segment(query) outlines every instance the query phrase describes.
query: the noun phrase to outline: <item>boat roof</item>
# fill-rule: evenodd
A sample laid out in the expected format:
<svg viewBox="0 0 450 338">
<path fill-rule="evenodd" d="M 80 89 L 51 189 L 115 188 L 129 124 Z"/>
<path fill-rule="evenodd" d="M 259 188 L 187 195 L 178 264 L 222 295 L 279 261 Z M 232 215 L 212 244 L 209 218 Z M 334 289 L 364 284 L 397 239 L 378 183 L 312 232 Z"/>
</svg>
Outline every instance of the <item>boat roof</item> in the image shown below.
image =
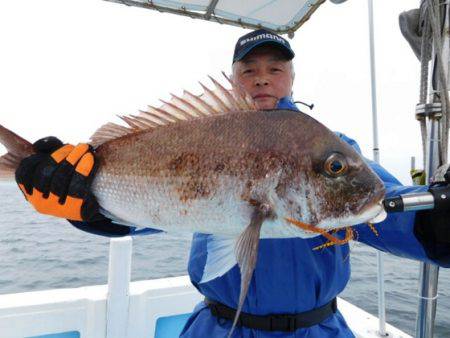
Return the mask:
<svg viewBox="0 0 450 338">
<path fill-rule="evenodd" d="M 131 6 L 139 7 L 186 16 L 194 18 L 253 29 L 264 28 L 279 34 L 287 33 L 291 38 L 297 29 L 303 25 L 315 11 L 326 0 L 300 0 L 296 1 L 288 0 L 248 0 L 244 1 L 228 0 L 190 0 L 186 1 L 168 0 L 104 0 Z"/>
</svg>

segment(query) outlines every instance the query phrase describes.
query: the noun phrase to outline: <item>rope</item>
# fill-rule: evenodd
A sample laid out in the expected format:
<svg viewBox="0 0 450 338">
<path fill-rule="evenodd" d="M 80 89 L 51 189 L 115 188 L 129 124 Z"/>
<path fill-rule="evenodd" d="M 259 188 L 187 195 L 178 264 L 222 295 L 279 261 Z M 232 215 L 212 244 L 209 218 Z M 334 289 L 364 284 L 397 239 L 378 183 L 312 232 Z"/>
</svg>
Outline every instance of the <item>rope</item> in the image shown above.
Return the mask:
<svg viewBox="0 0 450 338">
<path fill-rule="evenodd" d="M 442 34 L 441 36 L 442 26 L 440 12 L 440 4 L 439 0 L 428 0 L 428 6 L 427 11 L 431 27 L 433 46 L 435 51 L 436 57 L 437 72 L 434 72 L 437 76 L 440 97 L 434 98 L 441 101 L 443 117 L 441 120 L 441 131 L 440 129 L 441 137 L 441 148 L 439 152 L 441 156 L 441 163 L 446 163 L 447 161 L 448 136 L 449 112 L 450 105 L 449 104 L 449 98 L 444 66 L 442 56 Z M 444 4 L 444 10 L 448 7 Z"/>
<path fill-rule="evenodd" d="M 427 104 L 428 84 L 428 80 L 429 62 L 431 55 L 431 45 L 429 42 L 431 38 L 431 28 L 429 23 L 426 2 L 425 0 L 421 5 L 420 12 L 420 22 L 422 25 L 421 54 L 420 90 L 419 104 Z M 426 151 L 426 121 L 425 117 L 420 119 L 420 126 L 422 142 L 423 162 L 423 166 L 425 169 Z"/>
<path fill-rule="evenodd" d="M 438 299 L 438 295 L 437 295 L 433 297 L 425 297 L 418 295 L 416 296 L 420 299 L 429 300 L 434 300 Z"/>
<path fill-rule="evenodd" d="M 442 53 L 443 39 L 447 38 L 447 35 L 441 36 L 445 21 L 445 11 L 443 19 L 441 16 L 441 9 L 446 10 L 448 5 L 440 0 L 423 0 L 421 4 L 420 13 L 420 21 L 422 33 L 421 46 L 420 94 L 419 103 L 425 105 L 428 101 L 428 77 L 429 63 L 431 56 L 431 47 L 433 47 L 435 52 L 435 67 L 433 77 L 433 84 L 437 85 L 438 91 L 434 92 L 433 102 L 440 101 L 442 109 L 442 116 L 440 123 L 439 137 L 441 141 L 439 151 L 441 163 L 447 163 L 448 139 L 448 131 L 450 115 L 450 107 L 448 89 L 446 75 Z M 425 168 L 426 152 L 426 140 L 427 136 L 426 123 L 426 117 L 420 118 L 420 126 L 422 138 L 422 145 L 424 164 Z"/>
</svg>

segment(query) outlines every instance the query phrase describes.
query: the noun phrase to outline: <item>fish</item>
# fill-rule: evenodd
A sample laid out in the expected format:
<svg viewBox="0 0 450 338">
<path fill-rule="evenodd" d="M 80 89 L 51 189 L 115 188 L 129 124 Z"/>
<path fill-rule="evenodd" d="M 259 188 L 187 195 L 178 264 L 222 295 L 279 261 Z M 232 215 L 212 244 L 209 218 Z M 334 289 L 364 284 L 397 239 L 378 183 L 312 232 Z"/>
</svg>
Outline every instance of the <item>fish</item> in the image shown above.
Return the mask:
<svg viewBox="0 0 450 338">
<path fill-rule="evenodd" d="M 174 95 L 160 107 L 150 106 L 136 115 L 120 116 L 126 125 L 109 122 L 98 129 L 89 142 L 94 148 L 98 168 L 91 187 L 103 214 L 119 224 L 153 228 L 169 232 L 197 232 L 213 234 L 207 245 L 208 254 L 201 284 L 222 276 L 238 263 L 241 273 L 240 294 L 234 328 L 245 299 L 256 262 L 260 238 L 309 238 L 360 223 L 379 221 L 385 215 L 382 203 L 385 192 L 383 183 L 356 151 L 325 126 L 307 114 L 291 110 L 258 110 L 251 97 L 228 77 L 229 89 L 211 77 L 215 90 L 202 85 L 203 94 L 195 95 L 187 91 L 181 96 Z M 0 125 L 0 141 L 7 149 L 8 153 L 0 158 L 0 176 L 12 175 L 22 159 L 33 154 L 32 144 Z"/>
</svg>

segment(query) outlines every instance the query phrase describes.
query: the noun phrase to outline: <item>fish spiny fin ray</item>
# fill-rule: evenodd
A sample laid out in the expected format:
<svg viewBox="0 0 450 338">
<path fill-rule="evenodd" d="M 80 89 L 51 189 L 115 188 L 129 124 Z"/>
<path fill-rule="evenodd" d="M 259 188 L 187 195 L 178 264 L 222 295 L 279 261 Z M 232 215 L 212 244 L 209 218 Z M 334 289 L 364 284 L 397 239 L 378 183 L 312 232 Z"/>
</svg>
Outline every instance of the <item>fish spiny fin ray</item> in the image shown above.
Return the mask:
<svg viewBox="0 0 450 338">
<path fill-rule="evenodd" d="M 195 116 L 203 116 L 203 114 L 201 110 L 190 102 L 184 98 L 181 98 L 175 95 L 176 94 L 171 94 L 172 98 L 172 102 L 175 104 L 177 104 L 177 106 L 186 109 L 191 114 L 195 114 Z"/>
<path fill-rule="evenodd" d="M 244 111 L 253 111 L 257 110 L 256 106 L 250 95 L 232 81 L 226 74 L 222 72 L 227 81 L 231 85 L 231 89 L 227 89 L 215 79 L 209 76 L 215 88 L 211 89 L 201 83 L 200 84 L 203 90 L 203 94 L 197 95 L 185 90 L 182 97 L 171 94 L 171 99 L 168 101 L 161 100 L 163 104 L 161 107 L 148 106 L 146 110 L 142 110 L 136 115 L 122 115 L 118 117 L 125 122 L 126 126 L 113 123 L 108 123 L 99 128 L 91 137 L 91 144 L 95 147 L 109 141 L 142 131 L 146 131 L 182 121 L 188 121 L 208 117 L 214 115 L 222 115 L 235 112 Z"/>
<path fill-rule="evenodd" d="M 140 114 L 137 116 L 143 119 L 145 119 L 156 124 L 155 127 L 163 125 L 166 125 L 169 121 L 162 117 L 160 115 L 153 112 L 154 111 L 152 107 L 148 107 L 148 111 L 140 111 Z"/>
<path fill-rule="evenodd" d="M 181 107 L 178 106 L 171 102 L 163 101 L 165 100 L 160 100 L 164 105 L 160 108 L 167 111 L 174 115 L 179 115 L 181 119 L 189 120 L 194 118 L 196 116 L 191 114 L 190 114 Z"/>
<path fill-rule="evenodd" d="M 209 102 L 216 103 L 217 103 L 219 112 L 230 112 L 229 108 L 215 92 L 211 90 L 200 82 L 199 82 L 204 91 L 204 97 L 203 99 Z"/>
<path fill-rule="evenodd" d="M 207 116 L 214 114 L 218 114 L 219 112 L 212 106 L 199 96 L 193 94 L 186 90 L 184 92 L 184 97 L 191 102 L 195 104 L 198 109 L 202 112 L 202 115 Z"/>
<path fill-rule="evenodd" d="M 229 78 L 225 73 L 226 72 L 222 72 L 223 75 L 231 86 L 233 91 L 229 92 L 234 96 L 237 101 L 239 105 L 240 110 L 257 110 L 256 104 L 255 103 L 252 97 L 244 89 Z"/>
<path fill-rule="evenodd" d="M 225 88 L 217 81 L 213 78 L 214 77 L 209 76 L 210 80 L 212 81 L 216 88 L 217 93 L 223 98 L 224 105 L 225 104 L 227 104 L 227 108 L 231 110 L 239 110 L 239 104 L 233 95 L 231 95 L 229 91 Z"/>
</svg>

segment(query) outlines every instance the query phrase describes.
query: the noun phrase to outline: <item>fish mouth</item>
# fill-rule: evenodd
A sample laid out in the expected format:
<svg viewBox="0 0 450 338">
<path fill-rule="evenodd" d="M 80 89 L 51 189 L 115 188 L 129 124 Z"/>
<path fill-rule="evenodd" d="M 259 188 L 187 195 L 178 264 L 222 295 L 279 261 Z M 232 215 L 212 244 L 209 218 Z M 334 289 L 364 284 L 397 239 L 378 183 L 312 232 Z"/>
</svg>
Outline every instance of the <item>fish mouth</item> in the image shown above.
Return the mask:
<svg viewBox="0 0 450 338">
<path fill-rule="evenodd" d="M 381 189 L 377 189 L 375 192 L 371 193 L 365 198 L 365 202 L 370 201 L 368 204 L 363 203 L 365 206 L 354 212 L 350 211 L 338 217 L 329 217 L 321 219 L 319 222 L 309 224 L 315 228 L 327 231 L 344 228 L 359 224 L 370 223 L 372 224 L 382 222 L 388 216 L 382 203 L 385 195 L 385 190 L 383 186 Z M 299 237 L 306 238 L 318 236 L 319 234 L 314 232 L 312 233 L 301 229 L 302 235 Z"/>
<path fill-rule="evenodd" d="M 387 216 L 387 212 L 385 210 L 383 205 L 381 203 L 381 210 L 376 216 L 366 222 L 368 223 L 375 224 L 375 223 L 379 223 L 385 220 Z"/>
<path fill-rule="evenodd" d="M 357 214 L 350 214 L 346 216 L 339 218 L 329 219 L 325 219 L 320 222 L 315 226 L 322 229 L 331 230 L 347 227 L 359 224 L 368 223 L 378 223 L 383 221 L 387 216 L 387 214 L 381 201 L 380 202 L 365 209 L 361 212 Z"/>
<path fill-rule="evenodd" d="M 385 220 L 387 216 L 387 214 L 381 201 L 379 203 L 365 210 L 360 216 L 360 218 L 366 220 L 362 222 L 364 223 L 379 223 Z"/>
<path fill-rule="evenodd" d="M 338 218 L 331 218 L 325 219 L 314 225 L 303 224 L 324 231 L 328 231 L 347 228 L 354 225 L 368 223 L 372 224 L 381 222 L 386 218 L 387 214 L 382 204 L 380 203 L 372 206 L 366 209 L 361 213 L 355 215 L 353 214 Z M 308 238 L 315 237 L 321 235 L 321 231 L 315 230 L 303 229 L 303 227 L 298 225 L 294 225 L 297 233 L 297 236 L 301 238 Z M 293 223 L 291 222 L 288 220 L 289 223 Z"/>
<path fill-rule="evenodd" d="M 384 186 L 381 188 L 376 190 L 373 195 L 368 198 L 375 202 L 375 206 L 370 204 L 363 208 L 359 214 L 361 217 L 366 219 L 363 223 L 378 223 L 383 221 L 387 216 L 387 214 L 383 205 L 383 201 L 385 196 L 385 190 Z"/>
</svg>

